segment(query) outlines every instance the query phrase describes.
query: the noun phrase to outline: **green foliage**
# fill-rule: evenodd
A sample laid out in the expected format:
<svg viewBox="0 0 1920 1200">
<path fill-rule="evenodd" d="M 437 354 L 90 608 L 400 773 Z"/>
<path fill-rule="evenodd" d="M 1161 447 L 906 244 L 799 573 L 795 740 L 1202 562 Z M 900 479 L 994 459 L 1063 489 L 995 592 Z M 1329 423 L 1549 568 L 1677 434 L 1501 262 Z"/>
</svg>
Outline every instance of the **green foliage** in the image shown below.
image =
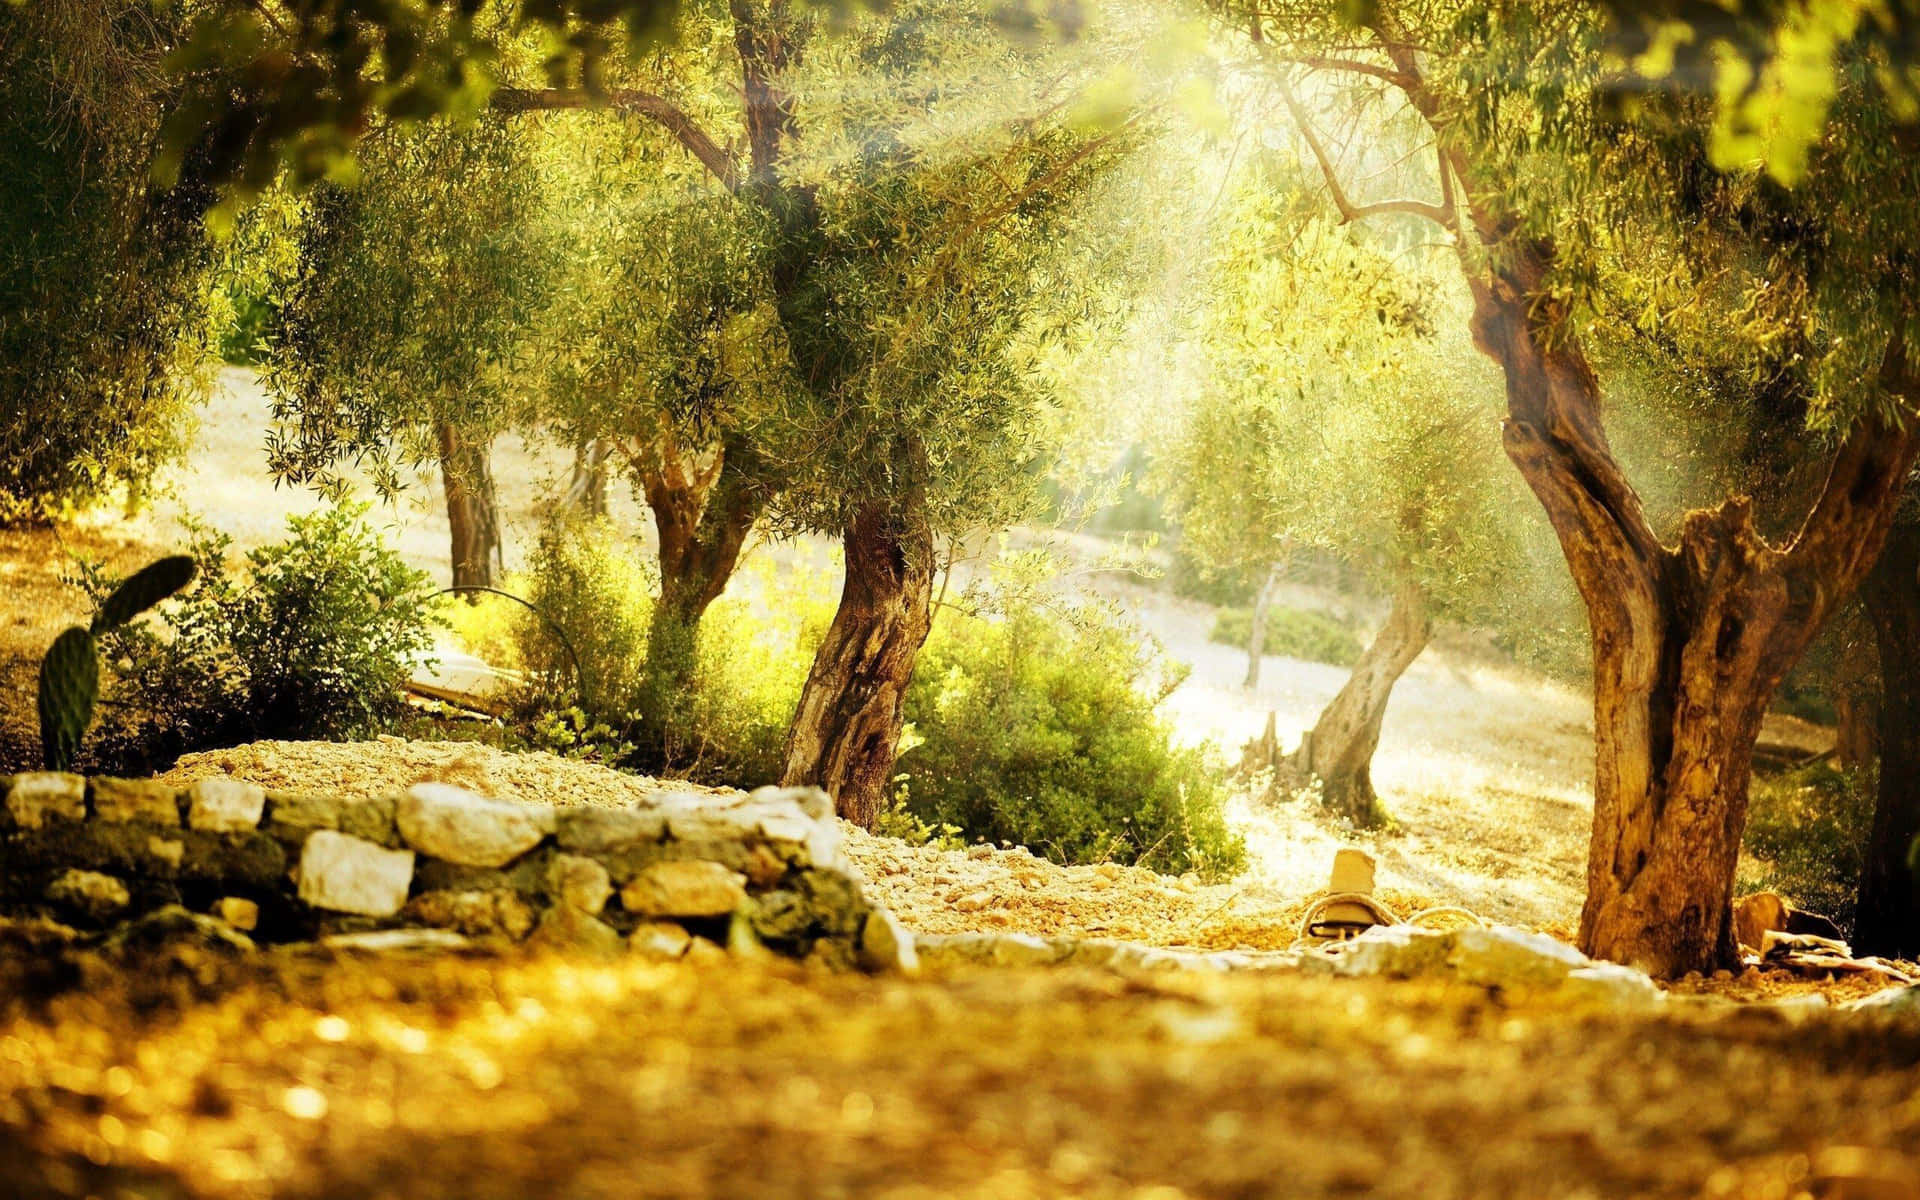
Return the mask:
<svg viewBox="0 0 1920 1200">
<path fill-rule="evenodd" d="M 1269 607 L 1263 639 L 1263 653 L 1340 666 L 1353 666 L 1366 647 L 1352 628 L 1324 614 L 1274 605 Z M 1244 650 L 1250 650 L 1252 627 L 1252 609 L 1227 607 L 1218 612 L 1209 639 Z"/>
<path fill-rule="evenodd" d="M 31 5 L 0 5 L 0 209 L 0 445 L 0 519 L 39 516 L 94 499 L 124 483 L 136 496 L 154 468 L 176 452 L 205 383 L 206 314 L 213 254 L 200 222 L 211 190 L 191 176 L 166 191 L 148 188 L 146 172 L 153 139 L 172 91 L 158 76 L 159 62 L 183 19 L 184 4 L 138 0 L 42 0 Z"/>
<path fill-rule="evenodd" d="M 517 660 L 537 680 L 528 698 L 537 739 L 563 753 L 579 748 L 622 765 L 744 787 L 778 781 L 783 740 L 814 650 L 832 617 L 834 599 L 829 580 L 804 570 L 777 577 L 768 563 L 749 566 L 734 595 L 723 596 L 709 609 L 685 690 L 665 711 L 652 710 L 648 679 L 649 636 L 658 593 L 655 573 L 643 547 L 600 521 L 560 522 L 543 531 L 524 577 L 507 581 L 507 589 L 525 595 L 541 613 L 509 612 Z M 567 704 L 553 705 L 554 682 L 571 680 L 572 664 L 565 642 L 579 655 L 583 687 Z M 485 636 L 492 619 L 463 618 L 464 624 Z"/>
<path fill-rule="evenodd" d="M 305 202 L 296 261 L 288 265 L 268 352 L 268 379 L 278 426 L 269 437 L 268 462 L 277 477 L 344 495 L 342 463 L 368 469 L 384 494 L 400 487 L 400 467 L 435 460 L 442 452 L 437 429 L 448 425 L 473 442 L 528 418 L 529 371 L 523 361 L 532 329 L 550 294 L 556 259 L 544 237 L 540 186 L 527 137 L 497 121 L 462 128 L 440 125 L 393 131 L 366 153 L 365 172 L 355 187 L 320 187 Z"/>
<path fill-rule="evenodd" d="M 955 827 L 966 839 L 1022 844 L 1059 862 L 1121 861 L 1175 874 L 1192 870 L 1213 878 L 1229 877 L 1245 865 L 1244 846 L 1223 818 L 1226 785 L 1206 749 L 1176 746 L 1170 726 L 1155 713 L 1156 704 L 1179 681 L 1133 628 L 1105 609 L 1086 607 L 1063 611 L 1048 606 L 1035 592 L 1016 590 L 1003 594 L 992 614 L 944 612 L 927 644 L 905 703 L 912 734 L 899 761 L 906 811 L 932 829 Z"/>
<path fill-rule="evenodd" d="M 1184 540 L 1175 541 L 1171 549 L 1170 564 L 1165 577 L 1166 586 L 1176 595 L 1220 607 L 1251 605 L 1258 592 L 1265 568 L 1249 566 L 1214 568 L 1204 565 Z"/>
<path fill-rule="evenodd" d="M 1850 926 L 1877 794 L 1873 770 L 1846 772 L 1824 765 L 1817 765 L 1779 776 L 1753 780 L 1739 886 L 1743 891 L 1770 890 L 1779 892 L 1800 907 L 1830 917 L 1845 927 Z"/>
<path fill-rule="evenodd" d="M 197 531 L 191 545 L 201 584 L 159 612 L 159 621 L 115 629 L 103 636 L 114 671 L 113 694 L 125 715 L 111 732 L 120 758 L 131 764 L 158 764 L 191 750 L 264 738 L 336 739 L 361 736 L 386 728 L 402 711 L 401 687 L 432 646 L 433 585 L 383 544 L 364 520 L 364 508 L 343 507 L 289 519 L 290 539 L 247 552 L 241 573 L 229 572 L 230 539 Z M 104 595 L 115 581 L 91 568 L 84 581 L 94 595 Z"/>
<path fill-rule="evenodd" d="M 185 588 L 192 581 L 197 565 L 191 556 L 173 556 L 157 560 L 104 594 L 89 627 L 70 627 L 57 637 L 42 662 L 38 686 L 38 701 L 44 768 L 61 772 L 71 768 L 91 719 L 99 693 L 98 639 L 123 627 L 143 613 Z"/>
</svg>

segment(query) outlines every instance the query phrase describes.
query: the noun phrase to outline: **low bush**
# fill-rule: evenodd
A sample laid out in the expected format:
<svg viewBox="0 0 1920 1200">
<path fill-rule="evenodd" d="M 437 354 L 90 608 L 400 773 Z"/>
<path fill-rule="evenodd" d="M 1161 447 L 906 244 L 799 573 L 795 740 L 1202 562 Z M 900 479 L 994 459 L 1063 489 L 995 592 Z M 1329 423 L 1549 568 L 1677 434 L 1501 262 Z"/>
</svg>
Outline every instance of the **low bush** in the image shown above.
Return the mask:
<svg viewBox="0 0 1920 1200">
<path fill-rule="evenodd" d="M 1354 666 L 1364 649 L 1364 644 L 1353 629 L 1330 617 L 1314 612 L 1273 606 L 1269 608 L 1263 642 L 1263 653 L 1343 666 Z M 1226 608 L 1219 611 L 1210 635 L 1210 640 L 1246 650 L 1251 646 L 1252 611 L 1245 608 Z"/>
<path fill-rule="evenodd" d="M 505 589 L 527 597 L 540 614 L 487 604 L 474 614 L 456 613 L 452 621 L 469 646 L 495 663 L 517 664 L 537 681 L 527 700 L 537 743 L 560 752 L 591 755 L 625 766 L 739 787 L 774 782 L 780 773 L 783 740 L 814 652 L 833 614 L 831 582 L 815 571 L 781 571 L 765 560 L 750 561 L 704 617 L 687 695 L 657 712 L 646 694 L 648 630 L 658 588 L 656 570 L 642 546 L 602 521 L 570 521 L 543 531 L 524 575 L 506 581 Z M 512 632 L 511 648 L 495 645 L 503 621 Z M 580 687 L 572 689 L 574 657 L 579 661 Z"/>
<path fill-rule="evenodd" d="M 1876 786 L 1873 770 L 1847 772 L 1822 764 L 1778 776 L 1753 780 L 1738 888 L 1744 892 L 1763 890 L 1779 892 L 1800 907 L 1832 918 L 1846 928 L 1851 926 L 1864 849 L 1875 804 Z"/>
<path fill-rule="evenodd" d="M 1205 749 L 1178 746 L 1155 707 L 1181 678 L 1136 631 L 1103 607 L 1060 609 L 1028 590 L 1002 595 L 994 611 L 976 616 L 943 609 L 905 700 L 910 733 L 899 765 L 901 804 L 927 831 L 957 830 L 965 839 L 1022 844 L 1060 863 L 1118 861 L 1176 874 L 1194 870 L 1213 879 L 1232 875 L 1245 865 L 1244 842 L 1226 826 L 1224 777 Z"/>
<path fill-rule="evenodd" d="M 289 520 L 290 539 L 246 553 L 241 571 L 230 571 L 231 539 L 195 530 L 190 550 L 199 568 L 199 583 L 148 620 L 115 631 L 104 638 L 112 678 L 109 756 L 124 768 L 159 766 L 188 751 L 264 738 L 335 739 L 364 736 L 388 727 L 403 709 L 400 687 L 432 647 L 432 582 L 383 545 L 358 508 L 338 508 Z M 98 600 L 119 582 L 96 568 L 83 571 L 83 583 Z"/>
</svg>

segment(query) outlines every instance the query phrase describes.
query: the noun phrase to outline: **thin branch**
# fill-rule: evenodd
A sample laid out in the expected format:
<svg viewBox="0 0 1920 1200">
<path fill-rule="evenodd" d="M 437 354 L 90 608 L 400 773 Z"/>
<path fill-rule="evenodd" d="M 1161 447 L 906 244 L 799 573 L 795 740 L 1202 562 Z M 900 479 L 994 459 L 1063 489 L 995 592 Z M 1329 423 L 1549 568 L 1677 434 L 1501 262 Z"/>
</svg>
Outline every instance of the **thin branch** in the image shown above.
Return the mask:
<svg viewBox="0 0 1920 1200">
<path fill-rule="evenodd" d="M 1457 214 L 1452 207 L 1409 198 L 1383 201 L 1361 205 L 1352 204 L 1340 182 L 1335 166 L 1312 126 L 1310 119 L 1286 82 L 1281 81 L 1278 85 L 1282 98 L 1320 168 L 1334 204 L 1341 214 L 1343 223 L 1371 216 L 1399 213 L 1421 216 L 1451 231 L 1457 231 Z"/>
<path fill-rule="evenodd" d="M 1361 60 L 1317 55 L 1275 55 L 1272 60 L 1296 65 L 1315 70 L 1330 70 L 1362 75 L 1382 80 L 1402 89 L 1406 88 L 1417 82 L 1414 78 L 1392 67 L 1366 62 Z"/>
<path fill-rule="evenodd" d="M 733 155 L 695 124 L 692 118 L 675 104 L 658 94 L 632 89 L 616 89 L 598 97 L 582 92 L 557 89 L 502 88 L 494 91 L 491 103 L 494 110 L 506 113 L 584 109 L 602 107 L 646 117 L 665 129 L 730 191 L 737 191 L 740 183 L 738 165 Z"/>
</svg>

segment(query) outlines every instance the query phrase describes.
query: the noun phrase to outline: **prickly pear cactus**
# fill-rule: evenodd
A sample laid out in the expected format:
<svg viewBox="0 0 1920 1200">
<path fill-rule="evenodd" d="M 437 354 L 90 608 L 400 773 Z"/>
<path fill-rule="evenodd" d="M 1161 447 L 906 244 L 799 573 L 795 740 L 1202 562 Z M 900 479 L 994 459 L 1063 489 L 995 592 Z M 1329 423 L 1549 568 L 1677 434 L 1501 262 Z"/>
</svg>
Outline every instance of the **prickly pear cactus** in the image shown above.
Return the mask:
<svg viewBox="0 0 1920 1200">
<path fill-rule="evenodd" d="M 92 631 L 96 634 L 127 624 L 142 612 L 158 604 L 188 585 L 195 574 L 195 564 L 192 558 L 183 555 L 163 558 L 148 565 L 127 579 L 101 603 L 92 623 Z"/>
<path fill-rule="evenodd" d="M 71 768 L 81 740 L 89 724 L 98 694 L 98 659 L 95 638 L 89 630 L 75 625 L 58 635 L 43 660 L 39 679 L 38 700 L 44 766 L 49 770 L 63 771 Z"/>
<path fill-rule="evenodd" d="M 196 569 L 192 559 L 185 556 L 173 556 L 155 561 L 126 580 L 102 602 L 89 628 L 71 626 L 57 637 L 43 660 L 39 679 L 38 700 L 44 766 L 49 770 L 70 770 L 91 720 L 99 692 L 98 634 L 122 626 L 191 583 Z"/>
</svg>

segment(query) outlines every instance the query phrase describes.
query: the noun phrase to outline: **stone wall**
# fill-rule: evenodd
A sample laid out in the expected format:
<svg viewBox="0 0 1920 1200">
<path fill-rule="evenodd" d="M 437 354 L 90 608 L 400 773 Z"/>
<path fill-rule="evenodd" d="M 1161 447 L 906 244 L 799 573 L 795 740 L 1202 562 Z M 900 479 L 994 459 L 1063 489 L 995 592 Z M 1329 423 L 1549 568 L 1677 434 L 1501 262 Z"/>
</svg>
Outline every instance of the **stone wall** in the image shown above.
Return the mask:
<svg viewBox="0 0 1920 1200">
<path fill-rule="evenodd" d="M 107 933 L 156 918 L 216 923 L 239 939 L 279 942 L 320 940 L 340 947 L 422 943 L 403 931 L 434 930 L 423 940 L 444 945 L 519 943 L 602 952 L 627 949 L 668 958 L 721 946 L 746 954 L 767 951 L 877 969 L 910 969 L 915 963 L 913 940 L 885 910 L 869 902 L 844 858 L 830 800 L 819 790 L 764 788 L 748 794 L 665 793 L 642 807 L 538 806 L 492 800 L 443 783 L 418 783 L 399 795 L 365 798 L 263 789 L 231 778 L 202 779 L 188 787 L 52 773 L 0 777 L 0 902 L 10 914 L 45 916 L 80 929 Z"/>
</svg>

